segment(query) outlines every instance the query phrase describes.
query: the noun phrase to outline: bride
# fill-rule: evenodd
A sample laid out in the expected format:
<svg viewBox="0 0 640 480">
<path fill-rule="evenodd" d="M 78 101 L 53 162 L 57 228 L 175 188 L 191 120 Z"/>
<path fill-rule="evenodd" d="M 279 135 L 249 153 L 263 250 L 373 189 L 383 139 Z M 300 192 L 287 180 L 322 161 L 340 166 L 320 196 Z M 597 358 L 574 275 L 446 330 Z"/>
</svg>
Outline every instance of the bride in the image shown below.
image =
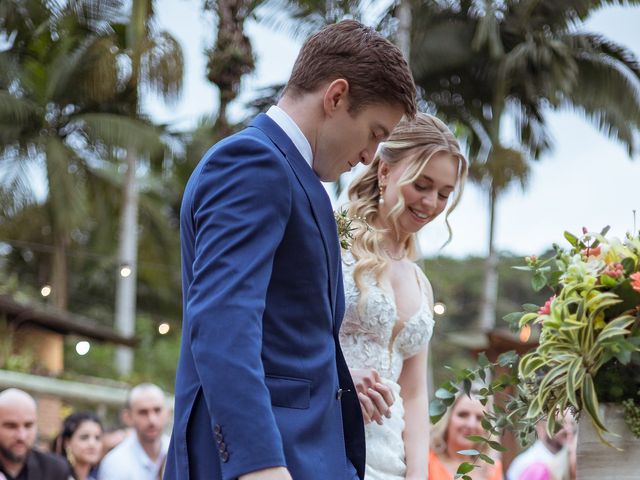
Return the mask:
<svg viewBox="0 0 640 480">
<path fill-rule="evenodd" d="M 427 475 L 428 442 L 427 346 L 433 330 L 433 296 L 431 286 L 420 268 L 412 261 L 416 256 L 416 233 L 445 210 L 447 216 L 458 204 L 467 172 L 467 163 L 455 138 L 445 124 L 435 117 L 419 113 L 413 121 L 402 120 L 383 144 L 370 166 L 350 185 L 348 211 L 355 227 L 351 249 L 343 253 L 343 264 L 346 310 L 340 333 L 340 342 L 350 369 L 375 369 L 384 385 L 396 396 L 387 418 L 382 421 L 372 415 L 367 405 L 367 395 L 376 396 L 376 385 L 367 392 L 358 392 L 366 425 L 366 480 L 426 479 Z"/>
</svg>

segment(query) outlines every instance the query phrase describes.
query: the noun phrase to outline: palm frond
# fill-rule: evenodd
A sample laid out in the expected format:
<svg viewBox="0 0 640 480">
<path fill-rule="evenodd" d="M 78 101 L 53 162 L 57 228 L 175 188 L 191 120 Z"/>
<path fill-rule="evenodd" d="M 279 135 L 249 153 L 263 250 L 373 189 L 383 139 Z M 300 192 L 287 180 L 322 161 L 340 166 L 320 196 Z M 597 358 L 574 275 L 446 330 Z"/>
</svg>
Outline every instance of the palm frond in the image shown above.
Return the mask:
<svg viewBox="0 0 640 480">
<path fill-rule="evenodd" d="M 184 65 L 184 60 L 181 47 L 177 40 L 167 32 L 162 32 L 156 36 L 148 39 L 142 44 L 144 50 L 141 55 L 141 73 L 140 78 L 144 87 L 171 103 L 178 100 L 183 87 Z"/>
<path fill-rule="evenodd" d="M 129 118 L 113 114 L 93 113 L 74 116 L 74 120 L 79 125 L 89 141 L 94 143 L 125 148 L 133 148 L 142 153 L 147 153 L 152 156 L 161 153 L 164 148 L 160 130 L 156 127 L 143 122 L 137 119 Z"/>
<path fill-rule="evenodd" d="M 77 159 L 75 152 L 62 142 L 59 138 L 49 137 L 46 141 L 45 148 L 48 184 L 48 200 L 53 229 L 60 232 L 71 232 L 73 228 L 77 226 L 86 213 L 87 198 L 84 184 L 69 168 L 72 162 Z"/>
</svg>

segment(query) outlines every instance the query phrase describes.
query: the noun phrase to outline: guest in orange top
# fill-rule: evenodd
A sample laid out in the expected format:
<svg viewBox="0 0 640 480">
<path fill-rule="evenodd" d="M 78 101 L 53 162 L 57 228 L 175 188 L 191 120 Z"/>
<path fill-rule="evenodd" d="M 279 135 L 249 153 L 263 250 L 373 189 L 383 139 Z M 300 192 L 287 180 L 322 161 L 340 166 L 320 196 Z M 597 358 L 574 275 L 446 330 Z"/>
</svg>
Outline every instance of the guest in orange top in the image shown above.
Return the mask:
<svg viewBox="0 0 640 480">
<path fill-rule="evenodd" d="M 463 394 L 458 396 L 453 405 L 432 429 L 431 434 L 431 447 L 429 455 L 429 480 L 452 480 L 460 464 L 466 461 L 472 462 L 474 458 L 456 453 L 462 450 L 475 449 L 488 455 L 486 443 L 477 444 L 466 438 L 470 435 L 480 435 L 485 436 L 486 432 L 482 429 L 481 422 L 485 408 L 472 394 L 471 398 Z M 495 464 L 491 465 L 480 459 L 476 464 L 476 468 L 469 474 L 474 480 L 503 480 L 503 471 L 501 462 L 495 458 Z"/>
</svg>

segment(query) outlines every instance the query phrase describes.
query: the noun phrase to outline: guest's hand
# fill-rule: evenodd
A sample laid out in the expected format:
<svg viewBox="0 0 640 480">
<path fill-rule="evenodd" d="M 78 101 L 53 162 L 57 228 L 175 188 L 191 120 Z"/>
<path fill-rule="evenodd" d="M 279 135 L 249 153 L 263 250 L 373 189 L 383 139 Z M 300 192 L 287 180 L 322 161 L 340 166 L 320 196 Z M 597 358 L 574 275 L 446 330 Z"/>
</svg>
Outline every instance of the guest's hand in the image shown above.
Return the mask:
<svg viewBox="0 0 640 480">
<path fill-rule="evenodd" d="M 292 480 L 292 478 L 288 471 L 285 467 L 275 467 L 273 468 L 269 468 L 252 472 L 238 477 L 238 480 Z"/>
<path fill-rule="evenodd" d="M 374 369 L 350 369 L 350 371 L 359 399 L 365 424 L 375 421 L 379 424 L 383 424 L 383 417 L 391 418 L 390 406 L 395 402 L 393 393 L 390 388 L 382 383 L 378 372 Z"/>
</svg>

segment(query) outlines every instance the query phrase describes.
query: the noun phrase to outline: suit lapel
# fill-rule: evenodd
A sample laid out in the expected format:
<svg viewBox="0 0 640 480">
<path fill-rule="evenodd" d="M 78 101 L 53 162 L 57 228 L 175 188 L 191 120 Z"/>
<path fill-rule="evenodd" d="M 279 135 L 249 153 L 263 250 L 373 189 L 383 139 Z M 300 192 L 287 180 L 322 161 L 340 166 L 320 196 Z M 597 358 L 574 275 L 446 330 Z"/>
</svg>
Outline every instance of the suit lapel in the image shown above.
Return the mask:
<svg viewBox="0 0 640 480">
<path fill-rule="evenodd" d="M 336 290 L 340 253 L 337 237 L 337 229 L 330 200 L 321 182 L 290 139 L 274 121 L 265 114 L 259 114 L 250 126 L 258 128 L 266 134 L 284 155 L 301 185 L 309 201 L 312 213 L 318 227 L 324 247 L 329 275 L 329 286 L 330 301 L 333 309 L 334 321 L 334 327 L 337 322 L 335 317 L 336 309 Z"/>
</svg>

